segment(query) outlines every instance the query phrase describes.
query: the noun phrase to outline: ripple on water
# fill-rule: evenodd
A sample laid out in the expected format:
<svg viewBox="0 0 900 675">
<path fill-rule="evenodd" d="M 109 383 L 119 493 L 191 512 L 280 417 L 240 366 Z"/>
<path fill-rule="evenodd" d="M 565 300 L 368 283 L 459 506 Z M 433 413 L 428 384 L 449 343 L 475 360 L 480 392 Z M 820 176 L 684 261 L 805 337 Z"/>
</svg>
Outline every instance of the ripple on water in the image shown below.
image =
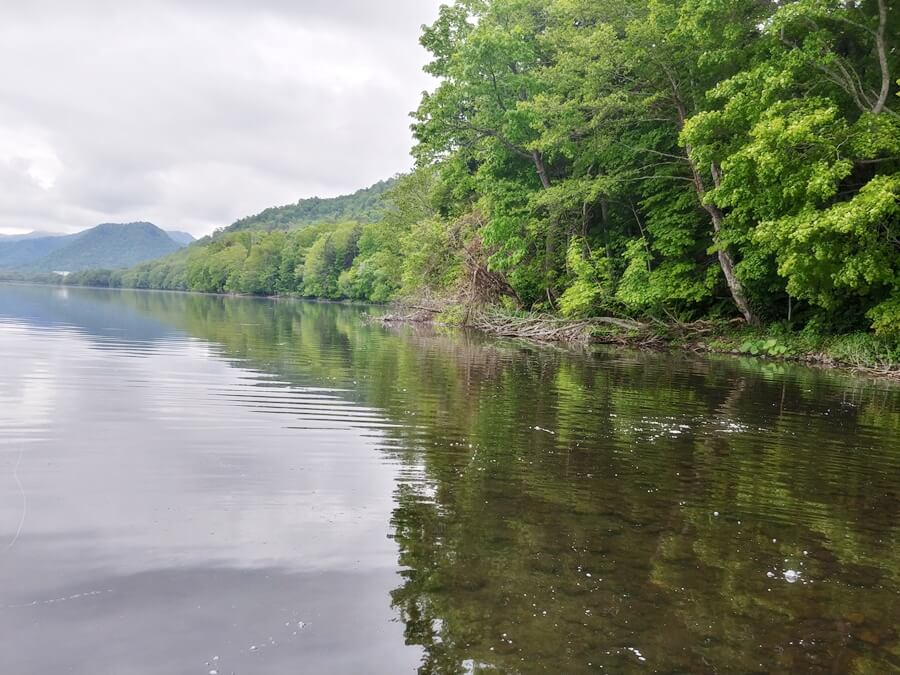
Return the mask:
<svg viewBox="0 0 900 675">
<path fill-rule="evenodd" d="M 752 672 L 887 671 L 896 661 L 897 537 L 900 400 L 894 391 L 802 368 L 762 371 L 752 362 L 602 350 L 595 355 L 526 347 L 420 328 L 392 331 L 361 322 L 357 309 L 337 306 L 156 294 L 33 291 L 25 306 L 0 292 L 0 534 L 13 534 L 22 511 L 12 472 L 17 457 L 29 508 L 19 541 L 1 561 L 18 584 L 0 591 L 0 630 L 20 649 L 0 655 L 0 672 L 49 672 L 63 663 L 122 669 L 121 653 L 170 658 L 168 673 L 203 666 L 205 672 L 282 672 L 301 663 L 313 672 L 363 672 L 378 663 L 386 672 L 517 671 L 525 664 L 568 672 L 635 670 Z"/>
</svg>

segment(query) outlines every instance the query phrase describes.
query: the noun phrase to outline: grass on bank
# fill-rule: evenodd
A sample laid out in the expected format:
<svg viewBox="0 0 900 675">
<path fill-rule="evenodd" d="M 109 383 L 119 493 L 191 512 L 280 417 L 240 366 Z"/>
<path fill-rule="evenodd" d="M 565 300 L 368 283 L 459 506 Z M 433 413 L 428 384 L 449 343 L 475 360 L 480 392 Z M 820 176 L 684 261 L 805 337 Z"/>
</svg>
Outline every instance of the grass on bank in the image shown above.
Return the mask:
<svg viewBox="0 0 900 675">
<path fill-rule="evenodd" d="M 887 374 L 900 374 L 900 343 L 865 332 L 830 335 L 807 329 L 796 331 L 782 324 L 777 324 L 763 328 L 739 327 L 726 325 L 715 333 L 706 343 L 706 347 L 711 351 L 747 354 L 765 357 L 815 362 Z"/>
</svg>

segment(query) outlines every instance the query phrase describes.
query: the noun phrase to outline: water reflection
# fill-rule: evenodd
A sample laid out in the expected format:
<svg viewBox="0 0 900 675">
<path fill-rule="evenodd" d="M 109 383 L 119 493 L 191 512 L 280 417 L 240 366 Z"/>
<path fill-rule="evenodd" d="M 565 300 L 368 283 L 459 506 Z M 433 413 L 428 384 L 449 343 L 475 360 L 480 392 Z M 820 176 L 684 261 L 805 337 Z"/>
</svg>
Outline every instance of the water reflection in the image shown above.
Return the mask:
<svg viewBox="0 0 900 675">
<path fill-rule="evenodd" d="M 146 588 L 139 598 L 110 592 L 78 599 L 107 631 L 115 596 L 120 611 L 137 611 L 119 639 L 139 652 L 150 645 L 177 644 L 166 616 L 235 647 L 233 661 L 253 672 L 282 672 L 290 662 L 322 672 L 354 672 L 350 658 L 369 658 L 365 672 L 463 672 L 476 670 L 590 672 L 883 672 L 900 667 L 899 612 L 900 396 L 892 387 L 809 369 L 756 362 L 609 351 L 587 356 L 412 328 L 389 331 L 360 321 L 361 308 L 169 294 L 69 291 L 69 298 L 24 288 L 0 290 L 0 362 L 11 369 L 0 390 L 5 408 L 0 456 L 10 469 L 20 440 L 56 469 L 25 468 L 23 482 L 41 488 L 46 505 L 1 564 L 24 581 L 9 605 L 30 600 L 55 577 L 60 598 L 103 580 L 96 589 Z M 258 659 L 211 618 L 230 613 L 212 598 L 224 592 L 235 624 L 290 628 L 297 622 L 288 588 L 320 611 L 285 658 Z M 21 513 L 14 499 L 0 501 L 3 534 Z M 177 647 L 163 672 L 181 672 L 188 647 Z M 53 636 L 74 620 L 54 606 Z M 47 636 L 16 627 L 24 644 Z M 0 609 L 0 626 L 12 625 L 19 616 Z M 146 601 L 170 588 L 171 603 Z M 127 628 L 150 625 L 153 639 Z M 391 631 L 394 616 L 401 617 L 403 634 Z M 362 619 L 359 629 L 344 632 L 344 623 Z M 23 650 L 22 666 L 40 650 Z"/>
<path fill-rule="evenodd" d="M 380 415 L 343 397 L 336 388 L 288 383 L 239 359 L 223 360 L 220 348 L 109 296 L 71 291 L 67 298 L 47 289 L 0 289 L 0 504 L 0 629 L 9 648 L 0 651 L 0 673 L 56 672 L 285 673 L 301 665 L 317 672 L 362 672 L 375 662 L 384 673 L 410 671 L 419 660 L 419 649 L 406 648 L 387 595 L 396 584 L 396 545 L 388 537 L 396 470 L 377 449 Z"/>
</svg>

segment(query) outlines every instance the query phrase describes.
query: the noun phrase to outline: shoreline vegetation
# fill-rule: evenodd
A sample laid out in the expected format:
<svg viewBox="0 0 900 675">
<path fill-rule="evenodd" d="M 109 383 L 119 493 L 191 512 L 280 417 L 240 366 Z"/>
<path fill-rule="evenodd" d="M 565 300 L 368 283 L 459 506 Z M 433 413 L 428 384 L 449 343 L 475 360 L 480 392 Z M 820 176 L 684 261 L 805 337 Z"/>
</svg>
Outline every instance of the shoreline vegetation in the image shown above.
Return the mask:
<svg viewBox="0 0 900 675">
<path fill-rule="evenodd" d="M 74 272 L 56 283 L 407 304 L 437 323 L 472 326 L 493 334 L 545 341 L 591 341 L 790 358 L 894 377 L 900 364 L 900 104 L 898 96 L 900 14 L 888 0 L 792 0 L 782 3 L 638 0 L 458 0 L 445 6 L 419 39 L 432 57 L 425 69 L 438 83 L 413 114 L 415 170 L 344 197 L 306 199 L 243 219 L 167 257 L 124 270 Z"/>
<path fill-rule="evenodd" d="M 856 333 L 825 336 L 800 332 L 789 332 L 751 327 L 738 320 L 719 322 L 702 320 L 689 323 L 654 321 L 642 322 L 612 317 L 599 317 L 571 320 L 551 315 L 510 313 L 494 308 L 473 309 L 455 305 L 440 306 L 396 305 L 390 313 L 372 316 L 372 320 L 387 325 L 420 324 L 474 329 L 494 337 L 520 339 L 539 344 L 559 343 L 571 346 L 602 344 L 650 350 L 675 350 L 758 358 L 779 362 L 791 362 L 835 369 L 900 382 L 900 363 L 893 354 L 893 344 L 877 340 L 869 333 Z"/>
<path fill-rule="evenodd" d="M 658 351 L 673 350 L 757 358 L 780 362 L 790 362 L 840 370 L 900 382 L 900 361 L 894 354 L 894 345 L 865 332 L 826 335 L 748 326 L 742 320 L 720 321 L 700 320 L 688 323 L 661 320 L 641 321 L 612 317 L 569 319 L 556 315 L 518 312 L 511 313 L 496 306 L 475 308 L 451 302 L 437 302 L 432 299 L 428 305 L 412 302 L 373 303 L 369 301 L 298 296 L 294 294 L 255 295 L 233 292 L 203 292 L 180 289 L 162 289 L 71 284 L 61 284 L 59 279 L 43 280 L 13 280 L 0 278 L 0 283 L 73 287 L 78 288 L 183 293 L 232 298 L 255 298 L 273 300 L 298 300 L 385 308 L 387 313 L 369 315 L 369 321 L 386 325 L 423 325 L 476 330 L 492 337 L 523 340 L 538 345 L 558 344 L 567 347 L 583 347 L 600 344 Z"/>
</svg>

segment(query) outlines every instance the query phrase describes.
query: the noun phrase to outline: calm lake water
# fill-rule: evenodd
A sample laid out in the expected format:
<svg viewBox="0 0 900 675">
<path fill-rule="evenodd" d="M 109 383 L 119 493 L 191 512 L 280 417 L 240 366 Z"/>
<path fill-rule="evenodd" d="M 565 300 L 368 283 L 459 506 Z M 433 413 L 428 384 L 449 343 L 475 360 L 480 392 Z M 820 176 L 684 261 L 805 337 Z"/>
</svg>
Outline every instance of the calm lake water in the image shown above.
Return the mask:
<svg viewBox="0 0 900 675">
<path fill-rule="evenodd" d="M 0 285 L 0 674 L 58 673 L 432 673 L 495 672 L 613 673 L 758 672 L 886 673 L 900 669 L 900 393 L 896 387 L 818 370 L 746 360 L 610 350 L 584 354 L 412 327 L 389 329 L 363 321 L 367 309 L 347 306 L 158 293 Z"/>
</svg>

